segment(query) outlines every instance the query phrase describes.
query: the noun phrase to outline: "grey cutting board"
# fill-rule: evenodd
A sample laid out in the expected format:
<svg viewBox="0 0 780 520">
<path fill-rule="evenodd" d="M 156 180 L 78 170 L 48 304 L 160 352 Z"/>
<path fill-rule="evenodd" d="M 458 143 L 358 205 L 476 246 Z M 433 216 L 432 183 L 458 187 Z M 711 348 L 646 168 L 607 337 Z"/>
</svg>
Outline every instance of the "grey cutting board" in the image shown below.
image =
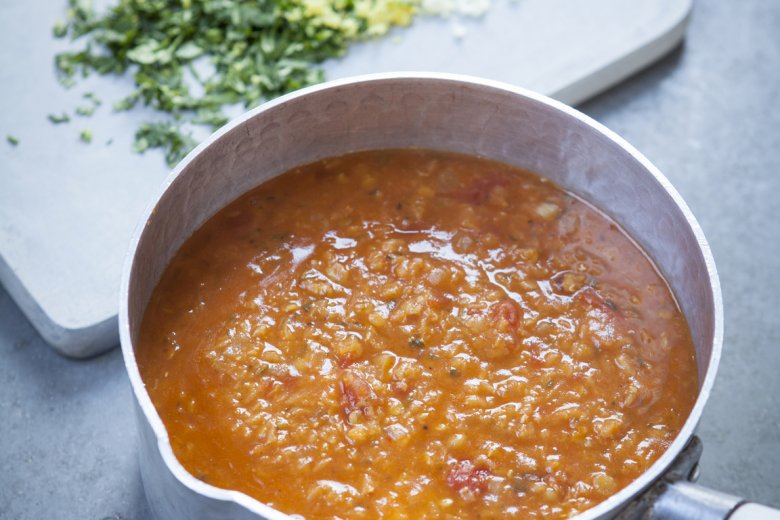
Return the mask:
<svg viewBox="0 0 780 520">
<path fill-rule="evenodd" d="M 50 36 L 55 19 L 62 18 L 66 0 L 5 0 L 0 3 L 0 248 L 0 280 L 32 323 L 53 347 L 68 356 L 85 357 L 106 350 L 117 343 L 116 317 L 119 279 L 125 253 L 139 216 L 168 171 L 160 153 L 152 152 L 142 156 L 130 152 L 133 131 L 138 123 L 155 115 L 147 111 L 112 114 L 109 105 L 131 90 L 128 78 L 90 78 L 67 91 L 54 80 L 52 56 L 69 45 Z M 355 74 L 401 70 L 425 70 L 471 74 L 521 85 L 574 105 L 603 90 L 662 56 L 682 40 L 693 0 L 494 0 L 484 18 L 418 18 L 411 28 L 396 31 L 385 39 L 356 45 L 345 59 L 326 64 L 327 77 L 334 79 Z M 83 101 L 80 96 L 90 89 L 105 101 L 92 118 L 72 117 L 72 123 L 54 126 L 47 121 L 46 114 L 72 110 Z M 80 129 L 91 129 L 95 139 L 89 145 L 78 142 Z M 21 144 L 14 148 L 4 141 L 7 134 L 18 136 Z"/>
</svg>

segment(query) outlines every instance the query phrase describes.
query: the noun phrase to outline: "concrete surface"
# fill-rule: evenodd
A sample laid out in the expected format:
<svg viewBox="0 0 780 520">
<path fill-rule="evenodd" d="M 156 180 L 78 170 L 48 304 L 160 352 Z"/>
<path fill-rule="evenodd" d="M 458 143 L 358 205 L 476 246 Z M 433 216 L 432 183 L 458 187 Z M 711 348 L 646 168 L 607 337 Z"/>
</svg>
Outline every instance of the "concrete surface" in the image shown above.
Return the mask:
<svg viewBox="0 0 780 520">
<path fill-rule="evenodd" d="M 661 168 L 687 200 L 711 242 L 723 285 L 726 320 L 725 350 L 718 380 L 699 431 L 705 446 L 700 483 L 780 507 L 780 333 L 777 328 L 780 305 L 780 110 L 780 3 L 767 0 L 702 0 L 696 4 L 687 44 L 659 64 L 581 108 L 628 139 Z M 71 361 L 58 356 L 41 339 L 4 291 L 0 288 L 0 519 L 142 519 L 148 516 L 138 471 L 131 395 L 118 349 L 88 361 Z"/>
</svg>

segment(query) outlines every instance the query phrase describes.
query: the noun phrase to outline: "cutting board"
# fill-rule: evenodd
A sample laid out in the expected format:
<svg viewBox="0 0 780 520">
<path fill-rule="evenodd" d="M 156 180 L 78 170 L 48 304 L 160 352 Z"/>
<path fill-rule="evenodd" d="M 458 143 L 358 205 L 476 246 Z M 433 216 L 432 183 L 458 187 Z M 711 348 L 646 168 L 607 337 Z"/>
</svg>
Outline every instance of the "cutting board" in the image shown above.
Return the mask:
<svg viewBox="0 0 780 520">
<path fill-rule="evenodd" d="M 131 91 L 130 78 L 91 77 L 67 91 L 55 81 L 53 55 L 70 44 L 51 38 L 51 26 L 64 15 L 66 0 L 28 0 L 0 3 L 0 221 L 0 280 L 39 332 L 54 348 L 68 356 L 87 357 L 117 344 L 116 319 L 120 274 L 130 237 L 144 208 L 169 171 L 160 152 L 153 151 L 141 156 L 130 152 L 134 130 L 141 121 L 153 119 L 157 115 L 144 109 L 126 113 L 111 113 L 110 105 Z M 530 88 L 574 105 L 620 81 L 670 51 L 683 37 L 693 0 L 494 0 L 484 17 L 419 17 L 410 28 L 398 29 L 382 39 L 354 45 L 345 58 L 325 64 L 328 79 L 373 72 L 423 70 L 471 74 Z M 73 116 L 69 124 L 52 125 L 46 115 L 57 114 L 85 104 L 81 96 L 88 91 L 93 91 L 105 102 L 90 119 Z M 95 136 L 90 144 L 79 142 L 79 132 L 87 128 Z M 9 133 L 20 140 L 15 148 L 4 141 Z"/>
</svg>

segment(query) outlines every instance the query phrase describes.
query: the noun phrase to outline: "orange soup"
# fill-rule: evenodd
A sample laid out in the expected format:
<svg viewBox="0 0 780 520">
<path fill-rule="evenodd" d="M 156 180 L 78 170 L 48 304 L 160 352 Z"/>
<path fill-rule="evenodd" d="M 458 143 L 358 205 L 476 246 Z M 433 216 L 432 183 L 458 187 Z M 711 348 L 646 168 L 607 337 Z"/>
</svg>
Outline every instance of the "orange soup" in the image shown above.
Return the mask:
<svg viewBox="0 0 780 520">
<path fill-rule="evenodd" d="M 239 490 L 283 512 L 310 518 L 566 518 L 596 505 L 638 477 L 664 452 L 682 427 L 698 392 L 691 333 L 669 288 L 642 250 L 610 219 L 580 199 L 529 172 L 479 158 L 420 150 L 389 150 L 353 154 L 297 168 L 249 192 L 214 216 L 185 243 L 164 273 L 144 313 L 137 359 L 146 387 L 167 428 L 176 457 L 196 477 L 218 487 Z"/>
</svg>

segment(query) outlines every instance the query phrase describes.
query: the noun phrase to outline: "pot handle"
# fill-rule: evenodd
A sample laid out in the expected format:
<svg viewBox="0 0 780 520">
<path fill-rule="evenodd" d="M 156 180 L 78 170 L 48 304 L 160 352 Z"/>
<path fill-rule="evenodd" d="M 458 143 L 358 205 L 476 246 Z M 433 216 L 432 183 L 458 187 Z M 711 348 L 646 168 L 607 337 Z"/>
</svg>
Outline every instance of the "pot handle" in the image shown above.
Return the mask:
<svg viewBox="0 0 780 520">
<path fill-rule="evenodd" d="M 733 512 L 728 520 L 776 520 L 780 519 L 780 510 L 772 508 L 762 505 L 750 502 L 747 502 L 742 504 Z"/>
<path fill-rule="evenodd" d="M 698 437 L 693 436 L 690 441 L 667 471 L 664 476 L 617 515 L 616 520 L 780 520 L 780 510 L 749 502 L 741 498 L 707 488 L 694 483 L 698 479 L 699 469 L 698 462 L 702 453 L 702 443 Z"/>
<path fill-rule="evenodd" d="M 643 517 L 647 520 L 780 520 L 780 510 L 775 509 L 751 502 L 683 480 L 666 484 L 654 503 Z"/>
</svg>

